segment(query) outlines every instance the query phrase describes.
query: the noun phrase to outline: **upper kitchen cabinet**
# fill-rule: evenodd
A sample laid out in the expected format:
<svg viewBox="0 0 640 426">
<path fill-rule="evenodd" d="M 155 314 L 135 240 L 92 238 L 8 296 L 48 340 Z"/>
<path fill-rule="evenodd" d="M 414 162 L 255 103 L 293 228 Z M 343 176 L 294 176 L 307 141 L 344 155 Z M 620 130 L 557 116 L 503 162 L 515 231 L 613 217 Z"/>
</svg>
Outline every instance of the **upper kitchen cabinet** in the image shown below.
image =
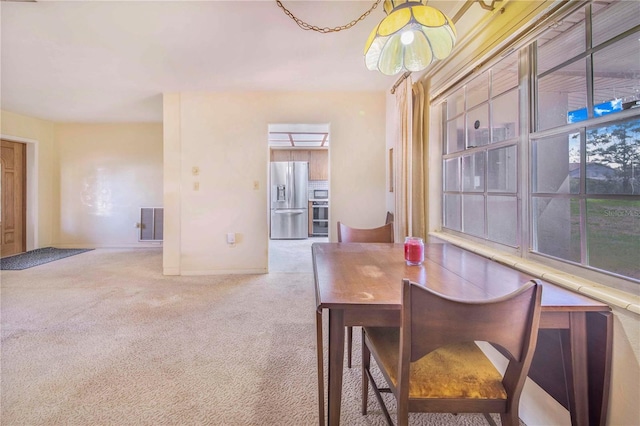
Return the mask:
<svg viewBox="0 0 640 426">
<path fill-rule="evenodd" d="M 310 162 L 310 157 L 309 150 L 291 149 L 271 149 L 271 162 L 284 161 L 295 161 Z"/>
<path fill-rule="evenodd" d="M 289 150 L 272 149 L 271 152 L 271 162 L 287 161 L 291 161 L 291 151 Z"/>
<path fill-rule="evenodd" d="M 309 165 L 309 179 L 313 181 L 325 181 L 329 179 L 328 164 L 328 150 L 324 149 L 322 150 L 310 150 Z"/>
<path fill-rule="evenodd" d="M 324 181 L 328 180 L 328 150 L 324 149 L 313 149 L 309 150 L 299 149 L 271 149 L 271 162 L 284 161 L 303 161 L 309 163 L 309 180 L 314 181 Z"/>
<path fill-rule="evenodd" d="M 308 150 L 291 150 L 291 161 L 299 161 L 310 162 L 310 154 Z"/>
</svg>

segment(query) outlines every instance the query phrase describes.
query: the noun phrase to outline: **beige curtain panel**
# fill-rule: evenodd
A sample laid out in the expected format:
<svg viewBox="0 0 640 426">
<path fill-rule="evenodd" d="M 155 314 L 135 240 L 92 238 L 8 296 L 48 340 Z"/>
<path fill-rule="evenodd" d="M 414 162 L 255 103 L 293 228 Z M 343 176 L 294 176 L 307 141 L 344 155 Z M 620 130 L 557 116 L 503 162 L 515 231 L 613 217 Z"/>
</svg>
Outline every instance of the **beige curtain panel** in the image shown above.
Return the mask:
<svg viewBox="0 0 640 426">
<path fill-rule="evenodd" d="M 428 121 L 425 113 L 428 109 L 425 108 L 425 93 L 423 84 L 420 81 L 412 85 L 412 118 L 411 159 L 412 163 L 411 168 L 411 198 L 410 202 L 411 208 L 411 223 L 412 235 L 426 239 L 426 201 L 425 197 L 426 189 L 426 169 L 427 159 L 425 154 L 428 152 L 427 147 L 427 125 Z"/>
<path fill-rule="evenodd" d="M 395 93 L 396 97 L 396 116 L 397 122 L 394 127 L 397 131 L 394 145 L 395 179 L 395 188 L 394 192 L 395 196 L 395 240 L 399 242 L 404 241 L 404 237 L 411 235 L 412 231 L 411 226 L 411 208 L 410 204 L 411 196 L 411 187 L 410 180 L 412 163 L 411 158 L 412 111 L 411 90 L 411 78 L 409 77 L 402 82 L 397 88 Z"/>
<path fill-rule="evenodd" d="M 407 236 L 426 238 L 426 201 L 425 197 L 426 179 L 426 135 L 427 127 L 424 88 L 423 84 L 419 82 L 412 84 L 410 76 L 396 88 L 396 132 L 394 145 L 395 217 L 395 239 L 400 242 Z"/>
</svg>

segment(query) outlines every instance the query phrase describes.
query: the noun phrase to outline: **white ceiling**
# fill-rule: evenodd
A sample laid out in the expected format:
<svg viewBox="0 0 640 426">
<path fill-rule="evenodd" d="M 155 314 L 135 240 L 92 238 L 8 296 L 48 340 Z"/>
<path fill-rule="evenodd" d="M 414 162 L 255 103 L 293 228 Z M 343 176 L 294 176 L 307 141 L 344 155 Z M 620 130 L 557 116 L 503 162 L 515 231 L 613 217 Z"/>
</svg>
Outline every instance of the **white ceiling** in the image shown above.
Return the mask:
<svg viewBox="0 0 640 426">
<path fill-rule="evenodd" d="M 162 118 L 162 92 L 184 91 L 387 91 L 398 78 L 367 70 L 364 64 L 363 47 L 370 31 L 385 15 L 381 4 L 365 19 L 350 29 L 328 34 L 302 30 L 272 1 L 51 1 L 23 2 L 3 0 L 0 4 L 1 32 L 1 108 L 5 110 L 58 122 L 160 122 Z M 373 0 L 344 1 L 328 0 L 314 1 L 282 0 L 283 4 L 299 18 L 319 27 L 335 27 L 349 23 L 371 7 Z M 453 17 L 465 0 L 435 0 L 428 3 Z"/>
</svg>

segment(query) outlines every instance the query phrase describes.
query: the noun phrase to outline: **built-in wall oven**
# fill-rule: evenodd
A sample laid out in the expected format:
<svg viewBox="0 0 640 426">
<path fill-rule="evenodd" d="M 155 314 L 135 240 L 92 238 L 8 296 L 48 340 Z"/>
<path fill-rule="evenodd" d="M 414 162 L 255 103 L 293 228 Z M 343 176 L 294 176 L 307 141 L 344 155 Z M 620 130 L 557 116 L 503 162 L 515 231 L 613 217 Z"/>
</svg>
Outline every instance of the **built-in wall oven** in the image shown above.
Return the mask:
<svg viewBox="0 0 640 426">
<path fill-rule="evenodd" d="M 312 236 L 328 236 L 328 232 L 329 220 L 328 216 L 329 214 L 329 205 L 328 201 L 312 201 Z"/>
</svg>

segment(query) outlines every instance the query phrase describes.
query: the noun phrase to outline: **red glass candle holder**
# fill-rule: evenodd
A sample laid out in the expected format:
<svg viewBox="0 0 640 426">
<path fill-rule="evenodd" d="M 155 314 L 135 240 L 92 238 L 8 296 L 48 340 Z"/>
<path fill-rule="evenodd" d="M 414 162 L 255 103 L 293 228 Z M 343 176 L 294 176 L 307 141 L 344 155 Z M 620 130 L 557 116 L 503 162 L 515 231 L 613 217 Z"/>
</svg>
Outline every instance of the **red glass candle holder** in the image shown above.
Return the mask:
<svg viewBox="0 0 640 426">
<path fill-rule="evenodd" d="M 424 261 L 424 243 L 422 238 L 416 237 L 405 237 L 404 248 L 405 260 L 408 265 L 421 265 Z"/>
</svg>

